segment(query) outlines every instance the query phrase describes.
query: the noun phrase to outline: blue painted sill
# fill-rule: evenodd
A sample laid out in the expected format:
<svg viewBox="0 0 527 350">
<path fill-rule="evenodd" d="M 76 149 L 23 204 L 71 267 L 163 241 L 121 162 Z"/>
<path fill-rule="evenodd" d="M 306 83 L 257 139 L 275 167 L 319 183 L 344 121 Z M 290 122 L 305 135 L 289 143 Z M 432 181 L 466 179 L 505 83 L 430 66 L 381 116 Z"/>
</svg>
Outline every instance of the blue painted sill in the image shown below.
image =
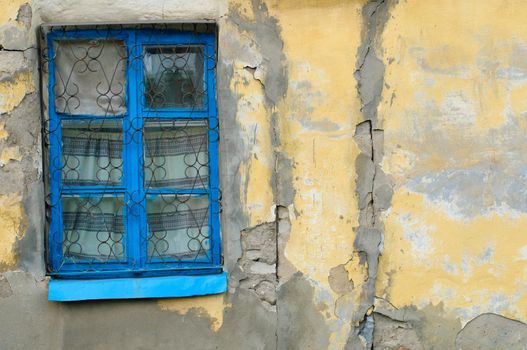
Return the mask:
<svg viewBox="0 0 527 350">
<path fill-rule="evenodd" d="M 164 298 L 175 297 L 185 297 L 224 293 L 227 289 L 227 273 L 224 272 L 220 274 L 192 276 L 176 276 L 133 278 L 89 280 L 65 280 L 53 279 L 49 281 L 48 292 L 48 299 L 52 301 L 74 301 L 108 299 Z"/>
</svg>

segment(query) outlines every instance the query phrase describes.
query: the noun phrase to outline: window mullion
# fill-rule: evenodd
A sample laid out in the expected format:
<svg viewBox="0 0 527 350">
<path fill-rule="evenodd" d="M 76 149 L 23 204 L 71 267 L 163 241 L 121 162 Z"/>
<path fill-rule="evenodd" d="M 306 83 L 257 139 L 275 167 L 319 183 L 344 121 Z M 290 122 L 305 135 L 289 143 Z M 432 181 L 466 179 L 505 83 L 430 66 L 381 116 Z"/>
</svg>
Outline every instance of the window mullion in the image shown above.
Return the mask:
<svg viewBox="0 0 527 350">
<path fill-rule="evenodd" d="M 127 86 L 129 99 L 128 104 L 129 111 L 128 118 L 125 123 L 125 147 L 126 151 L 125 160 L 126 175 L 127 219 L 127 242 L 129 257 L 129 262 L 132 269 L 137 270 L 143 268 L 144 262 L 142 251 L 142 240 L 141 236 L 144 224 L 144 192 L 142 188 L 142 134 L 142 120 L 138 108 L 138 79 L 137 75 L 141 64 L 138 58 L 141 54 L 140 47 L 137 42 L 135 31 L 130 31 L 128 43 L 129 52 L 127 72 L 128 82 Z"/>
</svg>

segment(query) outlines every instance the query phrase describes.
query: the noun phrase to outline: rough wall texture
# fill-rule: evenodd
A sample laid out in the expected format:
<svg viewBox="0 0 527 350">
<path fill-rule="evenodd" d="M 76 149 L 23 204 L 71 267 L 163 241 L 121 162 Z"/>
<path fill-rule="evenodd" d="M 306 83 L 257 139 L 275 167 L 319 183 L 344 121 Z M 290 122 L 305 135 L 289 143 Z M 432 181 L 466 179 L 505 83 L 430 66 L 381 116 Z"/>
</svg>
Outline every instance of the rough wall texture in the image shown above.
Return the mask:
<svg viewBox="0 0 527 350">
<path fill-rule="evenodd" d="M 457 329 L 447 332 L 453 334 L 481 313 L 494 313 L 523 321 L 527 321 L 526 296 L 525 223 L 525 155 L 526 67 L 525 62 L 526 26 L 523 20 L 527 10 L 521 1 L 492 1 L 476 2 L 441 1 L 437 2 L 401 1 L 392 8 L 382 35 L 383 61 L 385 65 L 385 82 L 378 114 L 384 129 L 384 156 L 381 166 L 394 183 L 394 193 L 391 208 L 382 216 L 385 228 L 384 243 L 377 282 L 377 295 L 389 301 L 398 308 L 415 307 L 426 314 L 432 306 L 445 330 L 458 321 Z M 495 338 L 489 334 L 489 343 L 471 336 L 477 334 L 472 325 L 471 331 L 464 330 L 459 334 L 467 336 L 456 345 L 463 348 L 509 348 L 507 337 Z M 425 343 L 425 348 L 442 348 L 437 337 Z M 503 318 L 496 318 L 496 328 L 503 329 L 507 327 Z M 449 338 L 448 347 L 454 347 L 455 338 Z M 518 341 L 516 347 L 525 347 L 525 341 Z"/>
<path fill-rule="evenodd" d="M 527 10 L 520 0 L 459 1 L 379 0 L 253 0 L 147 1 L 0 0 L 0 153 L 0 349 L 184 349 L 521 349 L 527 347 L 527 264 L 527 242 L 522 230 L 527 224 L 524 128 L 527 102 Z M 222 233 L 225 268 L 229 273 L 229 292 L 224 295 L 180 299 L 49 303 L 46 298 L 47 283 L 43 258 L 44 227 L 36 27 L 45 22 L 203 20 L 214 19 L 219 25 L 218 93 L 221 140 L 220 168 L 223 194 Z"/>
</svg>

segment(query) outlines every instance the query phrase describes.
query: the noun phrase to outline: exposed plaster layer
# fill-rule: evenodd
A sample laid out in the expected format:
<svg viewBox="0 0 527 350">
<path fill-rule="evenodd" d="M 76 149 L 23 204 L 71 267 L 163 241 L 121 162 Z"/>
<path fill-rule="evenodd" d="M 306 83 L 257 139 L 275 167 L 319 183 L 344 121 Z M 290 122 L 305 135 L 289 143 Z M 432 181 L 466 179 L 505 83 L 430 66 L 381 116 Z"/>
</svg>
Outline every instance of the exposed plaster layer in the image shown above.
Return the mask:
<svg viewBox="0 0 527 350">
<path fill-rule="evenodd" d="M 63 349 L 62 338 L 63 321 L 62 305 L 48 302 L 46 297 L 47 291 L 47 282 L 37 282 L 31 274 L 18 271 L 12 271 L 0 274 L 0 322 L 2 326 L 0 341 L 0 348 L 17 350 L 30 349 L 42 350 Z"/>
<path fill-rule="evenodd" d="M 0 51 L 18 51 L 31 54 L 31 50 L 34 57 L 36 53 L 34 42 L 36 42 L 34 33 L 32 30 L 34 27 L 35 19 L 33 15 L 33 11 L 29 1 L 22 1 L 16 0 L 14 1 L 3 1 L 2 4 L 3 11 L 0 17 Z M 16 65 L 18 63 L 12 62 Z"/>
<path fill-rule="evenodd" d="M 383 146 L 383 130 L 379 128 L 381 124 L 377 118 L 377 111 L 381 99 L 384 82 L 384 64 L 380 55 L 380 40 L 385 23 L 387 21 L 389 8 L 394 2 L 373 0 L 364 5 L 362 10 L 363 20 L 363 42 L 357 53 L 357 68 L 354 75 L 358 82 L 357 88 L 362 104 L 361 109 L 363 121 L 357 124 L 355 132 L 355 138 L 360 152 L 355 161 L 356 171 L 356 188 L 359 210 L 359 225 L 356 230 L 356 236 L 354 244 L 355 253 L 358 258 L 358 263 L 365 267 L 366 273 L 364 281 L 359 287 L 360 297 L 355 298 L 354 312 L 352 323 L 354 329 L 349 338 L 347 348 L 352 349 L 369 349 L 373 346 L 374 318 L 370 315 L 374 305 L 375 287 L 379 258 L 382 247 L 384 227 L 379 214 L 389 208 L 393 192 L 391 183 L 380 166 L 384 155 Z"/>
<path fill-rule="evenodd" d="M 231 6 L 229 17 L 238 28 L 243 32 L 250 34 L 258 48 L 262 56 L 261 61 L 251 66 L 254 71 L 253 76 L 260 81 L 263 86 L 267 104 L 271 107 L 277 104 L 285 95 L 287 88 L 287 69 L 285 65 L 285 56 L 283 50 L 283 43 L 281 39 L 280 30 L 277 19 L 269 15 L 267 4 L 261 0 L 252 0 L 249 6 L 248 2 L 244 4 L 234 2 Z"/>
<path fill-rule="evenodd" d="M 380 324 L 375 326 L 373 334 L 373 349 L 391 347 L 397 349 L 401 347 L 409 349 L 419 348 L 430 349 L 455 349 L 454 343 L 456 336 L 461 329 L 461 323 L 452 313 L 445 311 L 442 304 L 435 306 L 429 306 L 419 309 L 414 306 L 409 306 L 398 308 L 384 299 L 375 297 L 373 318 L 380 320 Z"/>
<path fill-rule="evenodd" d="M 276 218 L 274 222 L 260 224 L 254 227 L 243 230 L 241 234 L 242 255 L 235 268 L 231 271 L 230 280 L 230 286 L 234 293 L 240 290 L 244 290 L 257 296 L 268 310 L 277 313 L 277 328 L 281 318 L 288 317 L 283 315 L 282 307 L 288 308 L 288 301 L 282 300 L 278 301 L 277 296 L 286 285 L 296 272 L 284 256 L 284 250 L 290 230 L 290 220 L 287 208 L 283 206 L 277 206 L 275 210 Z M 277 345 L 281 336 L 277 335 L 276 341 Z"/>
<path fill-rule="evenodd" d="M 425 350 L 414 327 L 410 323 L 394 320 L 380 314 L 376 313 L 374 315 L 375 323 L 375 327 L 373 335 L 373 349 L 378 350 L 390 350 L 394 349 L 401 350 Z"/>
<path fill-rule="evenodd" d="M 279 202 L 276 189 L 277 178 L 275 168 L 276 138 L 272 123 L 272 106 L 282 97 L 287 81 L 281 38 L 276 20 L 270 16 L 265 3 L 261 1 L 229 1 L 229 13 L 220 21 L 220 64 L 228 74 L 218 79 L 220 106 L 220 113 L 224 118 L 220 126 L 222 134 L 221 153 L 230 156 L 221 157 L 222 167 L 222 183 L 224 211 L 223 220 L 224 243 L 227 270 L 232 270 L 242 253 L 239 232 L 248 227 L 275 220 L 274 206 Z M 222 89 L 220 79 L 229 84 L 230 90 Z"/>
<path fill-rule="evenodd" d="M 3 10 L 0 16 L 0 24 L 3 24 L 17 19 L 19 10 L 26 2 L 27 4 L 27 0 L 17 0 L 15 1 L 3 1 Z"/>
<path fill-rule="evenodd" d="M 358 83 L 357 87 L 361 102 L 361 111 L 365 120 L 370 120 L 373 128 L 377 129 L 383 126 L 378 124 L 377 117 L 377 110 L 380 102 L 384 81 L 384 64 L 381 58 L 378 56 L 380 48 L 380 38 L 386 22 L 388 18 L 388 0 L 371 0 L 363 6 L 362 10 L 363 20 L 362 44 L 357 53 L 357 68 L 354 75 Z"/>
<path fill-rule="evenodd" d="M 259 225 L 253 228 L 242 231 L 241 235 L 242 251 L 243 252 L 238 265 L 240 270 L 238 278 L 239 282 L 239 287 L 254 291 L 263 301 L 270 305 L 276 305 L 277 267 L 277 242 L 276 223 L 272 222 Z"/>
</svg>

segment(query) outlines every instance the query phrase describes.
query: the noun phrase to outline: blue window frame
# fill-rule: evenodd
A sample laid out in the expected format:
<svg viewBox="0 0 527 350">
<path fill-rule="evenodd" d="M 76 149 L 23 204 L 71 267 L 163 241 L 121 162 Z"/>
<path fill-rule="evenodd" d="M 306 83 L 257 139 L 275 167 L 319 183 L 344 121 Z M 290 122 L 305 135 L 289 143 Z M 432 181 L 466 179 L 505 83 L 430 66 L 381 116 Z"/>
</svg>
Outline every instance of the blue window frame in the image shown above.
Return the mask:
<svg viewBox="0 0 527 350">
<path fill-rule="evenodd" d="M 133 28 L 70 30 L 62 28 L 48 32 L 46 40 L 48 89 L 46 130 L 49 198 L 49 231 L 47 239 L 48 272 L 53 277 L 64 279 L 91 279 L 222 274 L 220 234 L 220 194 L 218 162 L 218 119 L 216 101 L 216 38 L 214 33 Z"/>
</svg>

